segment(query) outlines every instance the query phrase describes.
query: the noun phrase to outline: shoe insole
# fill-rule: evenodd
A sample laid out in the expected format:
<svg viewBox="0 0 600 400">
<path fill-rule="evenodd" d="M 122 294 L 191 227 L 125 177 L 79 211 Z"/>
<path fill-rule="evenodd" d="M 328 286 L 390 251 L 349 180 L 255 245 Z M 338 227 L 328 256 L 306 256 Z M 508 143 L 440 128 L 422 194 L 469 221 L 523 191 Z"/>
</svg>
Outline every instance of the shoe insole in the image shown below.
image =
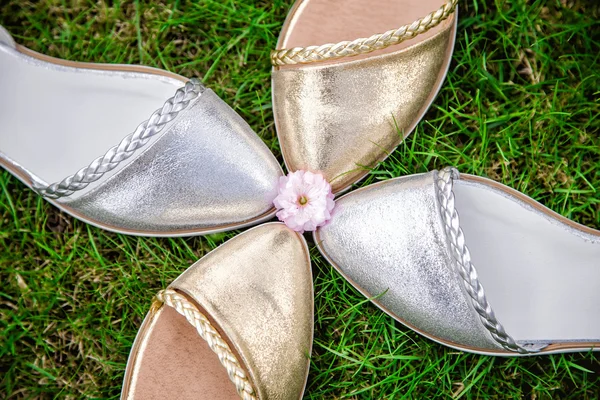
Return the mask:
<svg viewBox="0 0 600 400">
<path fill-rule="evenodd" d="M 489 302 L 499 321 L 514 339 L 525 341 L 543 341 L 600 340 L 600 242 L 600 237 L 584 233 L 535 211 L 531 207 L 490 186 L 467 180 L 456 180 L 454 186 L 456 206 L 468 248 Z"/>
<path fill-rule="evenodd" d="M 145 72 L 106 70 L 100 65 L 95 69 L 73 68 L 74 63 L 58 64 L 49 62 L 27 55 L 0 42 L 0 152 L 47 183 L 57 182 L 75 173 L 114 146 L 131 133 L 156 110 L 162 107 L 166 100 L 175 94 L 176 89 L 184 85 L 183 81 L 171 77 Z M 152 71 L 145 67 L 143 71 Z M 54 59 L 60 63 L 66 62 Z"/>
<path fill-rule="evenodd" d="M 200 337 L 195 328 L 181 315 L 171 307 L 163 306 L 156 312 L 154 319 L 143 333 L 142 344 L 132 351 L 139 351 L 132 369 L 131 380 L 128 386 L 128 393 L 124 394 L 123 399 L 130 400 L 176 399 L 181 400 L 235 400 L 239 398 L 234 385 L 229 379 L 226 370 L 220 362 L 217 356 L 209 347 L 206 341 Z"/>
<path fill-rule="evenodd" d="M 298 8 L 288 21 L 278 44 L 278 48 L 302 47 L 347 41 L 352 41 L 359 38 L 364 38 L 406 25 L 435 11 L 445 4 L 443 0 L 299 0 Z M 432 36 L 446 26 L 447 21 L 414 38 L 375 53 L 360 56 L 341 59 L 333 62 L 349 61 L 387 52 L 397 51 Z"/>
</svg>

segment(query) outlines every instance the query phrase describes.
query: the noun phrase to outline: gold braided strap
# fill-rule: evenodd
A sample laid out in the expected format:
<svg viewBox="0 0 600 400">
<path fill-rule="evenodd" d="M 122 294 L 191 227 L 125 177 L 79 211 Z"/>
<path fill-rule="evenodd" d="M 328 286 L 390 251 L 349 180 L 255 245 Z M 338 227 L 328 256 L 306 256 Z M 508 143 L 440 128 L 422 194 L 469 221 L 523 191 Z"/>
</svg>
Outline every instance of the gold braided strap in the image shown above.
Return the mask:
<svg viewBox="0 0 600 400">
<path fill-rule="evenodd" d="M 456 7 L 458 0 L 448 0 L 448 2 L 438 9 L 419 19 L 408 25 L 366 38 L 360 38 L 353 41 L 344 41 L 337 43 L 331 43 L 318 46 L 298 47 L 287 49 L 276 50 L 271 52 L 271 61 L 273 66 L 303 64 L 345 57 L 350 57 L 368 53 L 395 45 L 421 34 L 438 25 L 452 14 Z"/>
<path fill-rule="evenodd" d="M 238 393 L 243 400 L 257 400 L 254 394 L 254 390 L 244 370 L 229 346 L 210 322 L 198 309 L 195 305 L 184 296 L 171 289 L 161 290 L 156 296 L 156 299 L 162 303 L 173 308 L 180 314 L 184 316 L 191 325 L 195 327 L 198 333 L 208 344 L 211 350 L 216 353 L 221 363 L 227 371 L 229 377 L 235 386 Z"/>
</svg>

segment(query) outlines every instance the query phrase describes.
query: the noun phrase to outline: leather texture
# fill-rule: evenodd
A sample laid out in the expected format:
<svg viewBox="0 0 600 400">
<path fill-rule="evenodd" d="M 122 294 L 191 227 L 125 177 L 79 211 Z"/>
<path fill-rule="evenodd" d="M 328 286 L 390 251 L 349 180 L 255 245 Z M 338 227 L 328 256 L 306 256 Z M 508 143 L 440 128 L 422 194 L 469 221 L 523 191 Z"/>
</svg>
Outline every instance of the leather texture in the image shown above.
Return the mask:
<svg viewBox="0 0 600 400">
<path fill-rule="evenodd" d="M 373 302 L 396 319 L 428 337 L 453 345 L 488 350 L 501 350 L 480 321 L 453 266 L 453 261 L 439 213 L 433 172 L 390 180 L 353 191 L 337 200 L 334 216 L 326 226 L 318 229 L 313 236 L 320 251 L 345 278 L 367 297 L 376 297 Z"/>
<path fill-rule="evenodd" d="M 61 199 L 61 203 L 92 219 L 101 225 L 117 227 L 121 230 L 165 233 L 213 231 L 217 229 L 231 229 L 249 223 L 254 223 L 256 218 L 269 218 L 273 213 L 272 201 L 276 195 L 276 185 L 282 171 L 274 156 L 246 123 L 212 91 L 207 89 L 198 99 L 177 117 L 170 128 L 151 146 L 125 167 L 99 187 L 75 200 Z"/>
<path fill-rule="evenodd" d="M 275 68 L 272 73 L 274 117 L 286 167 L 291 171 L 301 169 L 321 172 L 331 182 L 334 192 L 339 192 L 359 180 L 374 166 L 389 155 L 414 128 L 428 108 L 443 82 L 454 44 L 456 13 L 454 17 L 442 23 L 439 32 L 423 40 L 420 35 L 410 41 L 413 45 L 394 52 L 371 56 L 359 60 L 325 64 L 315 63 L 297 67 Z"/>
<path fill-rule="evenodd" d="M 178 290 L 193 299 L 204 309 L 233 345 L 240 356 L 239 360 L 247 369 L 259 399 L 280 400 L 296 400 L 302 397 L 307 377 L 313 332 L 313 288 L 309 253 L 304 238 L 280 223 L 271 223 L 256 227 L 237 236 L 203 258 L 186 271 L 170 285 L 171 289 Z"/>
<path fill-rule="evenodd" d="M 556 214 L 519 192 L 489 180 L 464 174 L 455 179 L 451 197 L 446 200 L 460 215 L 460 219 L 447 220 L 442 213 L 438 173 L 434 172 L 398 178 L 365 187 L 341 197 L 336 203 L 336 212 L 328 225 L 317 230 L 314 235 L 319 250 L 355 287 L 390 315 L 420 333 L 443 344 L 470 352 L 500 355 L 520 355 L 502 348 L 492 334 L 494 326 L 487 327 L 476 311 L 478 297 L 487 298 L 484 312 L 495 317 L 518 344 L 539 354 L 572 351 L 600 350 L 600 324 L 595 316 L 600 312 L 600 298 L 595 288 L 600 280 L 600 232 L 574 223 Z M 469 276 L 461 277 L 456 252 L 466 256 L 476 268 Z M 452 224 L 451 232 L 463 227 L 458 238 L 451 238 L 444 224 Z M 468 286 L 479 288 L 474 298 L 467 293 Z"/>
</svg>

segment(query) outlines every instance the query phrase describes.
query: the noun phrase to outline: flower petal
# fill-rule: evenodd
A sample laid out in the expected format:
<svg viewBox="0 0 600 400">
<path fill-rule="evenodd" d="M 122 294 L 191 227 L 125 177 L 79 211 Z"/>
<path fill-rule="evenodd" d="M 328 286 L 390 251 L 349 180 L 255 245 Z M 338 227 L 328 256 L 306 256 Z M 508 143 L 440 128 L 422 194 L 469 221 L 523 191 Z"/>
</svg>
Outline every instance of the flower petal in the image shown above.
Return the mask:
<svg viewBox="0 0 600 400">
<path fill-rule="evenodd" d="M 335 203 L 330 184 L 324 178 L 320 173 L 315 173 L 308 171 L 299 170 L 280 178 L 278 186 L 278 194 L 273 203 L 278 210 L 277 217 L 292 229 L 299 232 L 310 231 L 314 230 L 318 227 L 324 225 L 331 217 Z M 304 196 L 307 201 L 305 205 L 300 205 L 298 199 Z"/>
</svg>

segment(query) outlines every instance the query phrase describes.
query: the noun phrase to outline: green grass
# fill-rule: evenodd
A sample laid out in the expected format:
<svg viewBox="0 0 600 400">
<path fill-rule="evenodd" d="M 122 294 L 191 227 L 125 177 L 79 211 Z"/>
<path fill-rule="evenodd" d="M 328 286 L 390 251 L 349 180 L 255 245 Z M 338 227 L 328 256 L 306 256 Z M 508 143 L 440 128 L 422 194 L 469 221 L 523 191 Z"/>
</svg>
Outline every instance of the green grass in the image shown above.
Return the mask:
<svg viewBox="0 0 600 400">
<path fill-rule="evenodd" d="M 463 172 L 486 176 L 518 189 L 566 217 L 594 228 L 600 229 L 600 24 L 600 6 L 594 1 L 570 0 L 467 1 L 461 1 L 457 45 L 447 81 L 430 110 L 411 137 L 360 185 L 453 164 Z M 128 237 L 105 232 L 63 215 L 6 172 L 0 172 L 0 398 L 118 398 L 128 351 L 154 294 L 200 257 L 238 232 L 200 238 L 162 239 Z M 70 60 L 115 63 L 141 63 L 201 78 L 246 119 L 279 158 L 280 153 L 275 134 L 271 104 L 269 52 L 273 47 L 291 1 L 250 1 L 212 0 L 166 4 L 155 2 L 52 1 L 36 3 L 13 0 L 1 2 L 0 21 L 23 44 L 38 52 Z M 598 354 L 575 354 L 513 359 L 478 356 L 451 350 L 418 336 L 378 310 L 341 278 L 312 248 L 316 293 L 315 341 L 305 399 L 384 399 L 449 397 L 468 399 L 596 399 L 600 397 L 600 359 Z"/>
</svg>

